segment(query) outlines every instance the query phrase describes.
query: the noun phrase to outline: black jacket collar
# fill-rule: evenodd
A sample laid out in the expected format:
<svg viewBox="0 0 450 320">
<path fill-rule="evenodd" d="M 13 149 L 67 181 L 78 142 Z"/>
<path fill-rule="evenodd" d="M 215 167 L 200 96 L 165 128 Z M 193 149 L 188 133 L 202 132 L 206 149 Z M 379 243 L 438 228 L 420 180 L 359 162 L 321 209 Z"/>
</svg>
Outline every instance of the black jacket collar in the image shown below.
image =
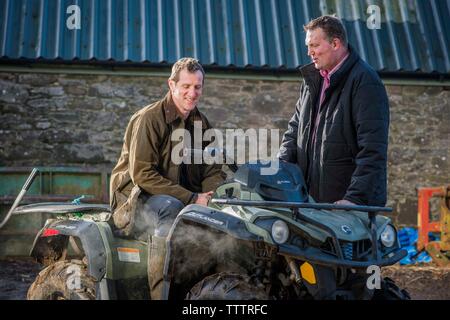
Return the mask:
<svg viewBox="0 0 450 320">
<path fill-rule="evenodd" d="M 360 58 L 352 46 L 349 43 L 349 56 L 340 68 L 336 72 L 331 75 L 330 82 L 330 87 L 332 88 L 337 85 L 344 76 L 346 76 L 351 69 L 354 65 Z M 309 64 L 304 66 L 299 69 L 305 81 L 308 86 L 314 89 L 318 89 L 322 80 L 319 70 L 315 68 L 314 63 Z"/>
</svg>

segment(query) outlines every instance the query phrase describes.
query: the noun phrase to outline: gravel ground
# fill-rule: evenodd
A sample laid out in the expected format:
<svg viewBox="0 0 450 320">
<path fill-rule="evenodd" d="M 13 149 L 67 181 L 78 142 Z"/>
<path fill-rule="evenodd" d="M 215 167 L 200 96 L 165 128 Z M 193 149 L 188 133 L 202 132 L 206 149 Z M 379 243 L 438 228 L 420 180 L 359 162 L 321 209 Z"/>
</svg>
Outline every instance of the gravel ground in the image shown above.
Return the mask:
<svg viewBox="0 0 450 320">
<path fill-rule="evenodd" d="M 5 259 L 0 261 L 0 300 L 22 300 L 26 299 L 27 290 L 41 269 L 41 265 L 30 259 Z"/>
<path fill-rule="evenodd" d="M 439 267 L 427 264 L 427 265 L 400 266 L 396 265 L 383 268 L 382 275 L 392 278 L 400 288 L 406 289 L 414 300 L 450 300 L 450 266 L 446 268 Z"/>
<path fill-rule="evenodd" d="M 394 266 L 386 267 L 382 269 L 383 276 L 387 276 L 393 279 L 399 287 L 407 290 L 410 294 L 413 300 L 450 300 L 450 268 L 440 268 L 432 265 L 414 266 L 400 266 L 396 265 Z M 22 300 L 26 299 L 27 290 L 43 266 L 30 259 L 10 259 L 0 260 L 0 300 Z"/>
</svg>

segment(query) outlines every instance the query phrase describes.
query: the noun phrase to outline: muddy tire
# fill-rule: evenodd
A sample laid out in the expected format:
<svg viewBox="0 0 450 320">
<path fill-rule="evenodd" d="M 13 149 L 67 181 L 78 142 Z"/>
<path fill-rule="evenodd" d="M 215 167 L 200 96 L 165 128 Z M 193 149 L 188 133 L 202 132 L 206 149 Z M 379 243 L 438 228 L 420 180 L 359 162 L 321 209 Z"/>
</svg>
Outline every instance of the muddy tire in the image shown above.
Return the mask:
<svg viewBox="0 0 450 320">
<path fill-rule="evenodd" d="M 93 278 L 87 275 L 87 267 L 81 260 L 71 260 L 69 261 L 60 261 L 50 265 L 40 272 L 28 290 L 27 297 L 28 300 L 95 300 L 95 283 Z"/>
<path fill-rule="evenodd" d="M 409 300 L 411 299 L 409 294 L 406 290 L 402 289 L 399 288 L 391 278 L 385 277 L 381 282 L 381 289 L 376 289 L 373 298 L 373 300 Z"/>
<path fill-rule="evenodd" d="M 186 296 L 186 300 L 267 300 L 268 297 L 264 290 L 250 284 L 249 277 L 238 274 L 222 273 L 218 273 L 205 278 L 194 286 Z"/>
</svg>

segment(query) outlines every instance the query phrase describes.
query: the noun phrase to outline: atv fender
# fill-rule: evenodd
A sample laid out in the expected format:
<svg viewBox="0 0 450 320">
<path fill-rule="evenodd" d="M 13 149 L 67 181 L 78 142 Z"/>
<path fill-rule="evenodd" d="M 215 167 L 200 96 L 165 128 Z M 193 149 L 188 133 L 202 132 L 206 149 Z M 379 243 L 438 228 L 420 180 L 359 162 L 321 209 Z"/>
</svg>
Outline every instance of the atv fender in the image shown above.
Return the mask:
<svg viewBox="0 0 450 320">
<path fill-rule="evenodd" d="M 102 279 L 106 272 L 106 252 L 102 237 L 98 227 L 94 222 L 83 220 L 49 220 L 36 236 L 31 250 L 30 255 L 40 261 L 48 259 L 45 255 L 50 255 L 52 260 L 59 260 L 63 255 L 63 251 L 66 250 L 70 235 L 80 239 L 82 246 L 88 262 L 88 274 L 98 281 Z M 58 231 L 58 235 L 43 237 L 43 232 L 47 229 L 54 229 Z"/>
<path fill-rule="evenodd" d="M 190 224 L 195 224 L 219 231 L 235 239 L 255 242 L 264 241 L 264 237 L 251 232 L 248 230 L 244 221 L 238 217 L 212 208 L 194 204 L 185 207 L 177 216 L 169 232 L 166 243 L 167 247 L 166 257 L 164 265 L 163 276 L 163 288 L 162 299 L 168 299 L 173 274 L 172 265 L 173 260 L 172 251 L 172 245 L 173 241 L 172 237 L 176 232 L 177 228 L 182 227 L 186 222 Z M 262 234 L 267 233 L 264 229 L 261 229 Z"/>
<path fill-rule="evenodd" d="M 204 225 L 210 228 L 216 229 L 230 235 L 231 236 L 238 239 L 252 241 L 260 241 L 264 240 L 262 236 L 259 236 L 251 232 L 249 232 L 243 220 L 231 214 L 200 205 L 193 204 L 185 207 L 178 215 L 169 233 L 169 239 L 171 236 L 178 223 L 182 220 L 189 220 L 198 224 Z M 260 232 L 267 233 L 263 228 Z"/>
</svg>

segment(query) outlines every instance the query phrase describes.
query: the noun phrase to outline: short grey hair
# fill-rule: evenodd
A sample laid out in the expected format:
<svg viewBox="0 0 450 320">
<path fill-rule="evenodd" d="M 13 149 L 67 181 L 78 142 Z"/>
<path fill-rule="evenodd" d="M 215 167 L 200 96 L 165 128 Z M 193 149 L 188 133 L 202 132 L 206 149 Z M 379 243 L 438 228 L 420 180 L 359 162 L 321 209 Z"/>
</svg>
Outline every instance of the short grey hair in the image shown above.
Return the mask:
<svg viewBox="0 0 450 320">
<path fill-rule="evenodd" d="M 185 69 L 189 72 L 191 73 L 195 73 L 197 71 L 201 71 L 203 78 L 205 77 L 205 73 L 203 68 L 197 59 L 189 57 L 185 57 L 180 59 L 172 66 L 172 71 L 169 80 L 174 80 L 172 81 L 178 82 L 180 72 Z"/>
</svg>

